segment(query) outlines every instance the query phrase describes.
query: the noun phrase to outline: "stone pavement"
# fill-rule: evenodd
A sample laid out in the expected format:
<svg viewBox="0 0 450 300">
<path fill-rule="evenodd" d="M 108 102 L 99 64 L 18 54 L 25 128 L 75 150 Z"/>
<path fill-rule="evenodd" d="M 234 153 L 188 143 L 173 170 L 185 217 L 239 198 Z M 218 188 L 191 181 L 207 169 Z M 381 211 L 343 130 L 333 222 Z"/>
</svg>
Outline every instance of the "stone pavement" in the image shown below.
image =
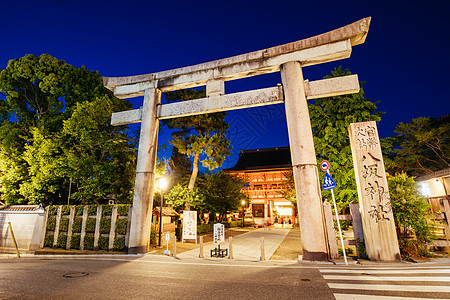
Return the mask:
<svg viewBox="0 0 450 300">
<path fill-rule="evenodd" d="M 250 231 L 240 235 L 234 236 L 232 240 L 233 254 L 233 258 L 236 260 L 259 261 L 261 256 L 261 238 L 264 238 L 264 252 L 265 260 L 269 260 L 286 237 L 290 230 L 286 228 L 263 228 Z M 190 258 L 198 258 L 200 253 L 199 246 L 198 248 L 177 254 L 177 258 L 183 259 Z M 212 242 L 204 244 L 203 254 L 205 258 L 210 258 L 210 250 L 216 247 Z M 229 239 L 227 236 L 225 245 L 221 246 L 222 250 L 224 248 L 230 249 L 229 244 Z"/>
</svg>

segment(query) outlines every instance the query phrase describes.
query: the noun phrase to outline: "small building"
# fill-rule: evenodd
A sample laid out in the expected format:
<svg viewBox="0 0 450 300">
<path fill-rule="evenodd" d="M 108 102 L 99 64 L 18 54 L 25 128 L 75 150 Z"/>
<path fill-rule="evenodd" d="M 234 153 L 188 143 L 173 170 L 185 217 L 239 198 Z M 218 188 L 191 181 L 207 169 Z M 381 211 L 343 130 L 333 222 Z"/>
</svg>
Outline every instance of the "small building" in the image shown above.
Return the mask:
<svg viewBox="0 0 450 300">
<path fill-rule="evenodd" d="M 243 179 L 246 184 L 243 188 L 244 193 L 249 197 L 249 206 L 246 212 L 251 214 L 257 226 L 272 225 L 278 222 L 283 218 L 286 224 L 290 223 L 295 224 L 296 210 L 292 202 L 285 199 L 280 193 L 284 187 L 284 183 L 287 179 L 285 174 L 292 171 L 291 156 L 289 147 L 278 147 L 276 148 L 271 148 L 247 150 L 241 150 L 238 161 L 234 167 L 224 170 L 224 172 L 235 175 Z"/>
<path fill-rule="evenodd" d="M 10 223 L 19 249 L 21 253 L 33 253 L 33 251 L 40 248 L 40 242 L 44 226 L 44 209 L 39 205 L 0 205 L 0 252 L 15 253 L 15 247 L 9 225 Z"/>
<path fill-rule="evenodd" d="M 163 207 L 162 210 L 162 232 L 166 233 L 167 232 L 175 232 L 176 224 L 177 219 L 180 217 L 180 214 L 175 211 L 172 207 Z M 160 207 L 158 206 L 153 209 L 152 214 L 153 218 L 152 223 L 155 225 L 153 226 L 155 230 L 159 230 L 159 225 Z"/>
<path fill-rule="evenodd" d="M 432 206 L 434 212 L 438 211 L 442 211 L 443 201 L 450 201 L 450 167 L 445 169 L 415 178 L 415 180 L 418 184 L 421 194 L 426 197 Z"/>
</svg>

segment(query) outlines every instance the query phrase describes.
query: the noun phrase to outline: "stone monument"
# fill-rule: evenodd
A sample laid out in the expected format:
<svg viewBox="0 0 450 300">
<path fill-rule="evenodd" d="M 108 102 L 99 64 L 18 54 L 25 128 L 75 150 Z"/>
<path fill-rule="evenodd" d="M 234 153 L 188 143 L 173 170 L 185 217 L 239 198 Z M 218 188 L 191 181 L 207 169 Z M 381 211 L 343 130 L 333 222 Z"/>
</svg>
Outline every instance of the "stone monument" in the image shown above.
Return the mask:
<svg viewBox="0 0 450 300">
<path fill-rule="evenodd" d="M 349 130 L 351 147 L 356 180 L 358 191 L 359 204 L 364 234 L 367 255 L 371 260 L 394 261 L 401 259 L 390 199 L 387 180 L 384 165 L 381 148 L 375 120 L 370 122 L 350 123 Z"/>
</svg>

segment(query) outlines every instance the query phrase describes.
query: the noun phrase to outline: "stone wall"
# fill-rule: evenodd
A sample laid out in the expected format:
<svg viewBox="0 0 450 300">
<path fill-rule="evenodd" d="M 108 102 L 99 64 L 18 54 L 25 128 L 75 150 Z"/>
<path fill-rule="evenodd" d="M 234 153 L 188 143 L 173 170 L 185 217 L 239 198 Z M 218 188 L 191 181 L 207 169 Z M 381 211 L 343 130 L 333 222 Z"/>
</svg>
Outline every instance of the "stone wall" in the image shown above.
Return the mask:
<svg viewBox="0 0 450 300">
<path fill-rule="evenodd" d="M 21 252 L 26 252 L 35 250 L 39 247 L 40 237 L 42 233 L 44 218 L 44 209 L 40 208 L 33 210 L 23 210 L 17 209 L 17 211 L 13 205 L 6 210 L 0 210 L 0 250 L 3 252 L 15 252 L 15 248 L 8 222 L 10 222 L 18 247 Z"/>
</svg>

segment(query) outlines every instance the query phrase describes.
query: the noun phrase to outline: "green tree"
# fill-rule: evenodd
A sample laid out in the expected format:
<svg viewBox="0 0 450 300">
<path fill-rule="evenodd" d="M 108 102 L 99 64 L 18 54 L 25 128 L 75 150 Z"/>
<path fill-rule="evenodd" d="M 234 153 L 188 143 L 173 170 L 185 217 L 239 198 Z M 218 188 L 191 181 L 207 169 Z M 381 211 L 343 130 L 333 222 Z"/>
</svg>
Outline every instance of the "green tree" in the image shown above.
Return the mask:
<svg viewBox="0 0 450 300">
<path fill-rule="evenodd" d="M 383 148 L 386 156 L 390 158 L 387 168 L 389 172 L 394 173 L 402 171 L 406 172 L 411 176 L 420 176 L 450 167 L 450 115 L 436 118 L 425 118 L 423 117 L 414 119 L 409 123 L 401 123 L 395 128 L 396 136 L 383 139 L 385 147 Z"/>
<path fill-rule="evenodd" d="M 108 149 L 102 151 L 106 153 L 102 159 L 106 159 L 111 172 L 120 172 L 115 175 L 108 174 L 102 177 L 103 181 L 110 180 L 108 187 L 98 193 L 114 190 L 114 194 L 130 197 L 129 170 L 135 159 L 127 154 L 134 147 L 133 138 L 126 134 L 124 127 L 113 128 L 108 124 L 111 112 L 131 108 L 131 104 L 114 98 L 112 92 L 103 87 L 101 76 L 96 72 L 90 71 L 83 67 L 76 68 L 45 53 L 40 56 L 26 55 L 22 58 L 10 60 L 6 68 L 0 70 L 0 188 L 3 200 L 10 204 L 21 203 L 58 203 L 67 201 L 70 178 L 75 178 L 67 166 L 71 158 L 82 159 L 69 155 L 76 152 L 75 147 L 88 140 L 83 134 L 94 134 L 90 141 Z M 78 103 L 87 103 L 95 100 L 101 115 L 87 110 L 87 115 L 72 119 L 69 124 L 75 128 L 74 121 L 87 128 L 74 129 L 69 133 L 63 133 L 63 122 L 72 118 Z M 112 144 L 100 144 L 105 141 L 105 137 L 93 136 L 97 132 L 91 129 L 96 126 L 99 132 L 103 131 Z M 78 162 L 79 168 L 90 169 L 89 161 Z M 97 188 L 105 187 L 97 184 Z M 76 132 L 80 135 L 75 137 Z"/>
<path fill-rule="evenodd" d="M 201 210 L 204 204 L 203 200 L 199 196 L 197 189 L 194 189 L 194 191 L 189 191 L 185 185 L 180 184 L 176 184 L 170 191 L 165 197 L 164 195 L 165 203 L 173 206 L 178 210 L 184 209 L 187 205 L 191 208 Z"/>
<path fill-rule="evenodd" d="M 408 257 L 412 255 L 419 255 L 424 252 L 425 244 L 434 238 L 434 228 L 433 224 L 429 223 L 427 219 L 431 212 L 430 206 L 418 191 L 417 184 L 412 177 L 408 177 L 406 173 L 403 172 L 394 176 L 388 176 L 388 182 L 390 195 L 390 199 L 393 211 L 401 253 L 403 257 Z M 407 236 L 412 233 L 416 236 L 416 242 L 412 242 Z"/>
<path fill-rule="evenodd" d="M 82 101 L 90 101 L 99 96 L 106 94 L 113 95 L 110 91 L 103 87 L 101 76 L 96 72 L 90 71 L 83 67 L 77 68 L 47 54 L 39 56 L 28 54 L 21 58 L 10 60 L 6 68 L 0 71 L 0 92 L 3 96 L 1 108 L 8 114 L 8 118 L 14 116 L 23 127 L 38 126 L 40 122 L 46 125 L 46 130 L 59 130 L 63 119 L 69 117 L 75 104 Z"/>
<path fill-rule="evenodd" d="M 67 163 L 66 177 L 72 178 L 77 190 L 73 195 L 74 198 L 83 201 L 95 201 L 113 193 L 121 203 L 130 203 L 132 198 L 132 192 L 135 169 L 135 146 L 131 144 L 125 127 L 109 125 L 111 114 L 115 111 L 129 109 L 129 103 L 125 102 L 113 97 L 104 96 L 100 98 L 96 98 L 93 102 L 78 103 L 71 117 L 64 122 L 63 130 L 64 152 Z"/>
<path fill-rule="evenodd" d="M 362 87 L 358 93 L 318 99 L 313 103 L 309 103 L 309 108 L 314 139 L 315 148 L 318 164 L 324 159 L 329 161 L 330 165 L 330 172 L 337 185 L 335 192 L 336 199 L 339 209 L 346 208 L 351 201 L 358 199 L 349 138 L 348 129 L 350 123 L 369 121 L 379 121 L 382 113 L 377 111 L 376 104 L 366 98 L 363 88 Z M 352 73 L 347 69 L 341 67 L 336 68 L 328 75 L 323 78 L 330 78 L 350 75 Z M 331 193 L 328 191 L 324 191 L 323 196 L 331 200 Z M 323 179 L 323 172 L 320 172 L 321 182 Z"/>
<path fill-rule="evenodd" d="M 20 194 L 20 186 L 26 179 L 28 174 L 26 161 L 22 157 L 23 140 L 21 136 L 22 132 L 21 128 L 17 124 L 11 123 L 6 123 L 0 127 L 0 191 L 2 194 L 2 198 L 8 205 L 17 204 L 27 204 L 27 200 Z"/>
<path fill-rule="evenodd" d="M 27 199 L 29 204 L 40 204 L 38 203 L 48 204 L 50 199 L 55 199 L 59 198 L 59 194 L 64 188 L 65 179 L 63 175 L 66 164 L 66 160 L 62 152 L 61 145 L 61 140 L 57 134 L 49 134 L 45 135 L 36 127 L 31 127 L 30 130 L 32 143 L 25 145 L 25 150 L 22 156 L 28 167 L 27 176 L 20 185 L 20 194 Z"/>
<path fill-rule="evenodd" d="M 170 176 L 174 184 L 177 184 L 178 182 L 185 183 L 182 179 L 186 178 L 191 172 L 192 164 L 188 156 L 179 152 L 178 148 L 172 146 L 172 153 L 168 163 L 171 175 Z"/>
<path fill-rule="evenodd" d="M 193 157 L 193 167 L 188 187 L 188 191 L 193 191 L 198 174 L 199 168 L 199 162 L 201 161 L 203 166 L 211 170 L 221 166 L 226 156 L 231 154 L 231 150 L 230 141 L 225 137 L 228 129 L 228 124 L 225 120 L 226 113 L 211 113 L 165 120 L 164 123 L 168 128 L 173 130 L 171 144 L 178 149 L 179 153 Z M 173 102 L 177 100 L 185 101 L 200 98 L 205 96 L 205 90 L 196 90 L 188 89 L 178 91 L 165 93 L 165 97 L 169 102 Z"/>
<path fill-rule="evenodd" d="M 204 209 L 214 213 L 219 213 L 219 220 L 223 220 L 226 216 L 227 212 L 230 212 L 236 210 L 240 207 L 242 200 L 248 200 L 246 196 L 243 194 L 242 189 L 244 182 L 240 179 L 224 172 L 216 172 L 209 174 L 205 174 L 199 182 L 199 192 L 205 204 Z"/>
</svg>

